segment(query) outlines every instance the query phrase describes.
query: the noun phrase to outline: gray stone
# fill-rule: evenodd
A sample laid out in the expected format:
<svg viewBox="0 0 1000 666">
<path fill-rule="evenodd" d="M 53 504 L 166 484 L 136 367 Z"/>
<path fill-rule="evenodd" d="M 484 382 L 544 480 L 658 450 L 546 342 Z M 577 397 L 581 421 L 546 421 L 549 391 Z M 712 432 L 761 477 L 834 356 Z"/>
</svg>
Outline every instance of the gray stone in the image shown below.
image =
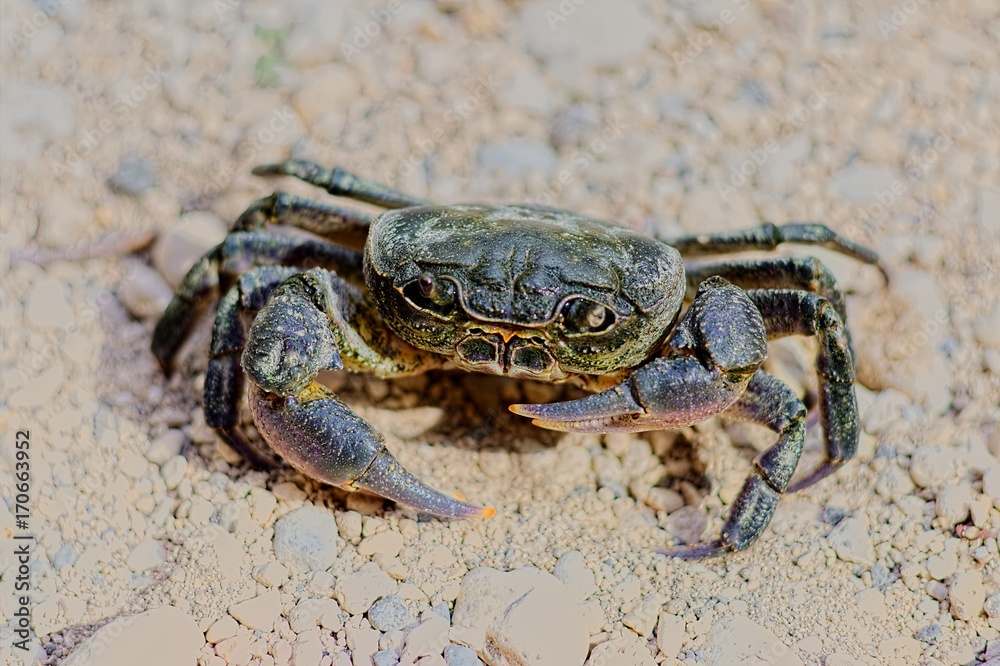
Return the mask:
<svg viewBox="0 0 1000 666">
<path fill-rule="evenodd" d="M 445 661 L 448 666 L 483 666 L 484 662 L 479 659 L 475 651 L 467 647 L 454 644 L 451 644 L 445 647 L 443 654 Z"/>
<path fill-rule="evenodd" d="M 119 167 L 118 171 L 108 179 L 108 186 L 115 192 L 132 196 L 138 196 L 153 188 L 156 184 L 156 176 L 152 165 L 146 158 L 140 157 L 126 160 Z"/>
<path fill-rule="evenodd" d="M 386 633 L 401 629 L 410 622 L 411 616 L 409 610 L 404 602 L 398 595 L 390 594 L 376 601 L 368 611 L 368 619 L 374 628 Z"/>
</svg>

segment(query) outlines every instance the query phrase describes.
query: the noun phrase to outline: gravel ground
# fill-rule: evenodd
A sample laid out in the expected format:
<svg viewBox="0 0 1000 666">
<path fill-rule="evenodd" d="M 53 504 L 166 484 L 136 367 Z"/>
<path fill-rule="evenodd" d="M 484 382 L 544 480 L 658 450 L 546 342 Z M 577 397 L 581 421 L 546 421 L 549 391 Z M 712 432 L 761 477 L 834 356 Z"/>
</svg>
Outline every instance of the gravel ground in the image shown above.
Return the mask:
<svg viewBox="0 0 1000 666">
<path fill-rule="evenodd" d="M 996 271 L 1000 232 L 1000 15 L 994 0 L 844 4 L 622 0 L 330 3 L 314 0 L 177 3 L 1 0 L 0 57 L 0 240 L 3 277 L 0 413 L 0 661 L 7 663 L 353 666 L 511 664 L 968 664 L 1000 659 L 1000 428 L 1000 308 Z M 708 562 L 674 561 L 655 549 L 717 531 L 766 432 L 714 420 L 680 432 L 593 437 L 542 432 L 504 410 L 508 403 L 557 399 L 562 388 L 442 374 L 391 382 L 331 374 L 325 381 L 382 431 L 405 466 L 435 485 L 498 508 L 488 521 L 427 521 L 394 505 L 317 485 L 285 467 L 253 473 L 205 427 L 200 405 L 208 332 L 200 329 L 174 376 L 164 379 L 148 350 L 152 326 L 181 275 L 249 203 L 277 186 L 249 175 L 252 165 L 293 155 L 345 167 L 437 201 L 536 201 L 667 234 L 815 219 L 880 252 L 892 277 L 821 251 L 847 291 L 864 429 L 858 459 L 830 478 L 782 502 L 768 532 L 747 552 Z M 814 395 L 809 341 L 773 344 L 770 367 L 803 394 Z M 17 536 L 32 536 L 29 645 L 18 648 Z M 14 520 L 15 456 L 19 430 L 30 430 L 31 499 L 27 530 Z M 803 464 L 816 464 L 822 442 L 813 427 Z M 288 190 L 317 196 L 307 187 L 281 181 Z"/>
</svg>

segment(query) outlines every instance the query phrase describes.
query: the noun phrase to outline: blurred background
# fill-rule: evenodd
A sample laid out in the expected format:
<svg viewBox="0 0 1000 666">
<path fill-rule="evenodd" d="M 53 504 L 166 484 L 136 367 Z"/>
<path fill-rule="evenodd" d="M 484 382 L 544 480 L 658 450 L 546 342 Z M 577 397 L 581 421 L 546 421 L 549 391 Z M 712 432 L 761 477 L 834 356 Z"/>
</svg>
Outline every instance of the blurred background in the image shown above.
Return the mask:
<svg viewBox="0 0 1000 666">
<path fill-rule="evenodd" d="M 112 619 L 171 603 L 196 627 L 193 650 L 203 664 L 272 664 L 308 639 L 286 618 L 304 598 L 331 596 L 304 571 L 262 582 L 275 520 L 308 502 L 363 515 L 367 531 L 398 531 L 408 540 L 392 582 L 422 589 L 405 600 L 413 620 L 443 603 L 450 614 L 464 574 L 475 566 L 552 568 L 563 553 L 578 549 L 596 579 L 586 617 L 591 664 L 730 663 L 749 654 L 776 663 L 975 663 L 1000 630 L 997 540 L 1000 466 L 1000 319 L 996 268 L 1000 234 L 1000 12 L 995 1 L 853 3 L 601 0 L 322 2 L 318 0 L 100 3 L 81 0 L 1 0 L 0 5 L 0 257 L 3 273 L 0 427 L 5 466 L 16 428 L 36 430 L 33 616 L 45 663 L 56 663 Z M 492 524 L 416 523 L 393 506 L 368 505 L 310 484 L 287 469 L 272 476 L 249 473 L 206 429 L 199 410 L 205 339 L 193 344 L 185 372 L 165 380 L 147 352 L 150 327 L 184 273 L 250 202 L 279 186 L 250 175 L 253 165 L 291 156 L 337 165 L 437 202 L 526 201 L 551 204 L 664 235 L 748 227 L 763 221 L 820 221 L 881 253 L 892 277 L 818 250 L 847 289 L 866 431 L 857 463 L 781 506 L 772 529 L 750 552 L 704 565 L 666 560 L 654 548 L 716 531 L 755 451 L 770 435 L 713 423 L 676 435 L 554 439 L 499 415 L 480 428 L 485 402 L 515 402 L 520 390 L 549 398 L 550 387 L 488 388 L 451 377 L 391 385 L 353 378 L 339 382 L 372 421 L 397 431 L 400 457 L 422 477 L 499 508 Z M 201 635 L 233 604 L 280 589 L 281 613 L 270 631 L 241 624 L 225 648 Z M 340 664 L 372 622 L 343 607 L 301 664 Z M 774 350 L 774 369 L 804 394 L 812 389 L 812 347 L 797 341 Z M 362 535 L 339 525 L 346 544 L 337 578 L 371 558 L 355 549 Z M 13 618 L 10 559 L 1 573 L 0 620 Z M 397 414 L 442 403 L 457 414 L 474 402 L 466 416 Z M 215 532 L 224 530 L 237 554 L 227 570 Z M 302 184 L 281 181 L 280 188 L 319 197 Z M 0 529 L 13 533 L 11 514 L 0 511 Z M 820 455 L 814 432 L 805 464 Z M 5 639 L 0 655 L 20 658 Z"/>
</svg>

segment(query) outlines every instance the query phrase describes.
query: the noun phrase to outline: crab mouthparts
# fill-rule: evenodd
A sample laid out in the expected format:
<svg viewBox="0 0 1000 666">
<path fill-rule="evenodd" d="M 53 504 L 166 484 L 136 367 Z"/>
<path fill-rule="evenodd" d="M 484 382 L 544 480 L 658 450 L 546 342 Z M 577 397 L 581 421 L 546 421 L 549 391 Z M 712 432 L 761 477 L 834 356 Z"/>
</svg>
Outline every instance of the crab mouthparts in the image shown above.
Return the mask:
<svg viewBox="0 0 1000 666">
<path fill-rule="evenodd" d="M 555 359 L 545 346 L 544 341 L 536 336 L 527 339 L 508 331 L 493 333 L 474 331 L 456 345 L 456 359 L 460 365 L 473 371 L 491 374 L 550 380 L 559 379 L 564 376 Z"/>
</svg>

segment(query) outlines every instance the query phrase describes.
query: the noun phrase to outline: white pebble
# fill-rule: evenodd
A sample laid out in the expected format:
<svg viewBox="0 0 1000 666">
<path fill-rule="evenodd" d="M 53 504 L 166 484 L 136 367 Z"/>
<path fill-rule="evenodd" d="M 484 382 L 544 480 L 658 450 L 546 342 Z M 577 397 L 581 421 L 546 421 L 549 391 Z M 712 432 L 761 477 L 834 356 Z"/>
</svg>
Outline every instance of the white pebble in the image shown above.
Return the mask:
<svg viewBox="0 0 1000 666">
<path fill-rule="evenodd" d="M 958 559 L 954 551 L 950 550 L 945 550 L 939 554 L 931 555 L 927 560 L 927 566 L 928 572 L 933 579 L 941 581 L 946 579 L 953 575 L 957 569 L 958 563 Z"/>
<path fill-rule="evenodd" d="M 172 287 L 176 288 L 196 261 L 210 249 L 222 242 L 227 233 L 226 225 L 214 214 L 204 211 L 194 211 L 181 216 L 165 233 L 158 238 L 151 251 L 154 266 Z"/>
<path fill-rule="evenodd" d="M 910 476 L 918 486 L 925 488 L 939 487 L 955 474 L 957 464 L 955 451 L 949 448 L 938 445 L 929 445 L 918 448 L 913 454 L 910 464 Z"/>
<path fill-rule="evenodd" d="M 869 533 L 869 525 L 867 519 L 863 517 L 849 517 L 841 521 L 831 532 L 827 538 L 835 550 L 839 558 L 845 561 L 869 566 L 874 564 L 876 554 Z"/>
<path fill-rule="evenodd" d="M 958 574 L 951 586 L 949 596 L 952 614 L 955 618 L 963 620 L 970 620 L 978 616 L 983 609 L 986 596 L 981 573 L 975 569 Z"/>
<path fill-rule="evenodd" d="M 353 573 L 340 576 L 337 580 L 334 590 L 334 596 L 345 610 L 353 615 L 367 612 L 375 600 L 381 597 L 394 592 L 396 587 L 396 582 L 385 573 L 375 564 L 370 562 L 363 565 Z"/>
<path fill-rule="evenodd" d="M 289 573 L 287 567 L 278 562 L 271 562 L 257 569 L 254 573 L 253 576 L 256 581 L 268 587 L 280 587 L 288 578 Z"/>
<path fill-rule="evenodd" d="M 425 656 L 441 655 L 445 647 L 449 642 L 449 621 L 436 613 L 430 613 L 428 618 L 412 629 L 407 635 L 404 649 L 400 658 L 401 663 L 409 663 Z"/>
<path fill-rule="evenodd" d="M 744 616 L 735 615 L 720 619 L 711 626 L 708 639 L 708 645 L 701 656 L 705 662 L 715 664 L 779 663 L 783 666 L 802 666 L 801 660 L 771 631 Z"/>
<path fill-rule="evenodd" d="M 288 513 L 276 522 L 274 528 L 273 546 L 276 558 L 281 562 L 302 571 L 324 570 L 332 566 L 336 560 L 342 544 L 338 534 L 336 520 L 328 510 L 314 506 L 306 506 Z"/>
<path fill-rule="evenodd" d="M 152 539 L 149 538 L 139 543 L 130 553 L 127 559 L 126 564 L 131 572 L 138 573 L 162 565 L 166 560 L 166 552 L 162 545 Z"/>
<path fill-rule="evenodd" d="M 582 601 L 588 598 L 597 591 L 594 573 L 587 567 L 581 552 L 576 549 L 563 554 L 556 563 L 553 574 L 566 585 L 574 599 Z"/>
<path fill-rule="evenodd" d="M 364 556 L 369 556 L 377 554 L 382 554 L 388 557 L 395 557 L 401 550 L 404 542 L 403 537 L 400 533 L 391 530 L 383 532 L 364 538 L 358 546 L 358 553 Z"/>
<path fill-rule="evenodd" d="M 969 514 L 972 497 L 972 491 L 968 484 L 952 482 L 947 482 L 938 496 L 936 506 L 937 515 L 946 526 L 951 527 L 965 521 Z"/>
<path fill-rule="evenodd" d="M 178 664 L 194 664 L 205 639 L 194 620 L 176 607 L 165 606 L 136 615 L 121 617 L 104 626 L 63 662 L 64 666 L 88 666 L 95 663 L 104 666 L 129 666 L 136 663 L 137 656 L 141 656 L 143 666 L 174 666 Z"/>
<path fill-rule="evenodd" d="M 626 635 L 607 641 L 596 646 L 587 661 L 587 666 L 656 666 L 653 656 L 643 640 L 633 634 Z"/>
<path fill-rule="evenodd" d="M 281 612 L 280 596 L 278 590 L 271 590 L 261 595 L 233 605 L 229 607 L 229 613 L 242 624 L 253 630 L 271 631 Z"/>
<path fill-rule="evenodd" d="M 173 291 L 159 273 L 142 262 L 132 260 L 128 262 L 125 274 L 118 292 L 122 302 L 132 315 L 139 318 L 152 317 L 161 315 L 173 296 Z"/>
<path fill-rule="evenodd" d="M 656 632 L 656 640 L 659 650 L 668 657 L 677 657 L 679 653 L 685 637 L 685 624 L 683 618 L 671 613 L 662 610 L 659 616 Z"/>
<path fill-rule="evenodd" d="M 179 455 L 185 442 L 185 436 L 182 431 L 175 429 L 168 429 L 155 438 L 146 453 L 146 459 L 157 465 L 162 465 L 175 456 Z"/>
<path fill-rule="evenodd" d="M 488 663 L 582 664 L 589 649 L 589 630 L 582 611 L 564 584 L 551 575 L 531 567 L 525 567 L 506 573 L 488 568 L 478 568 L 468 573 L 463 580 L 453 613 L 452 640 L 475 649 L 485 656 Z"/>
<path fill-rule="evenodd" d="M 215 622 L 210 626 L 206 633 L 206 640 L 210 643 L 214 644 L 236 635 L 239 627 L 237 622 L 231 615 L 226 615 Z"/>
</svg>

